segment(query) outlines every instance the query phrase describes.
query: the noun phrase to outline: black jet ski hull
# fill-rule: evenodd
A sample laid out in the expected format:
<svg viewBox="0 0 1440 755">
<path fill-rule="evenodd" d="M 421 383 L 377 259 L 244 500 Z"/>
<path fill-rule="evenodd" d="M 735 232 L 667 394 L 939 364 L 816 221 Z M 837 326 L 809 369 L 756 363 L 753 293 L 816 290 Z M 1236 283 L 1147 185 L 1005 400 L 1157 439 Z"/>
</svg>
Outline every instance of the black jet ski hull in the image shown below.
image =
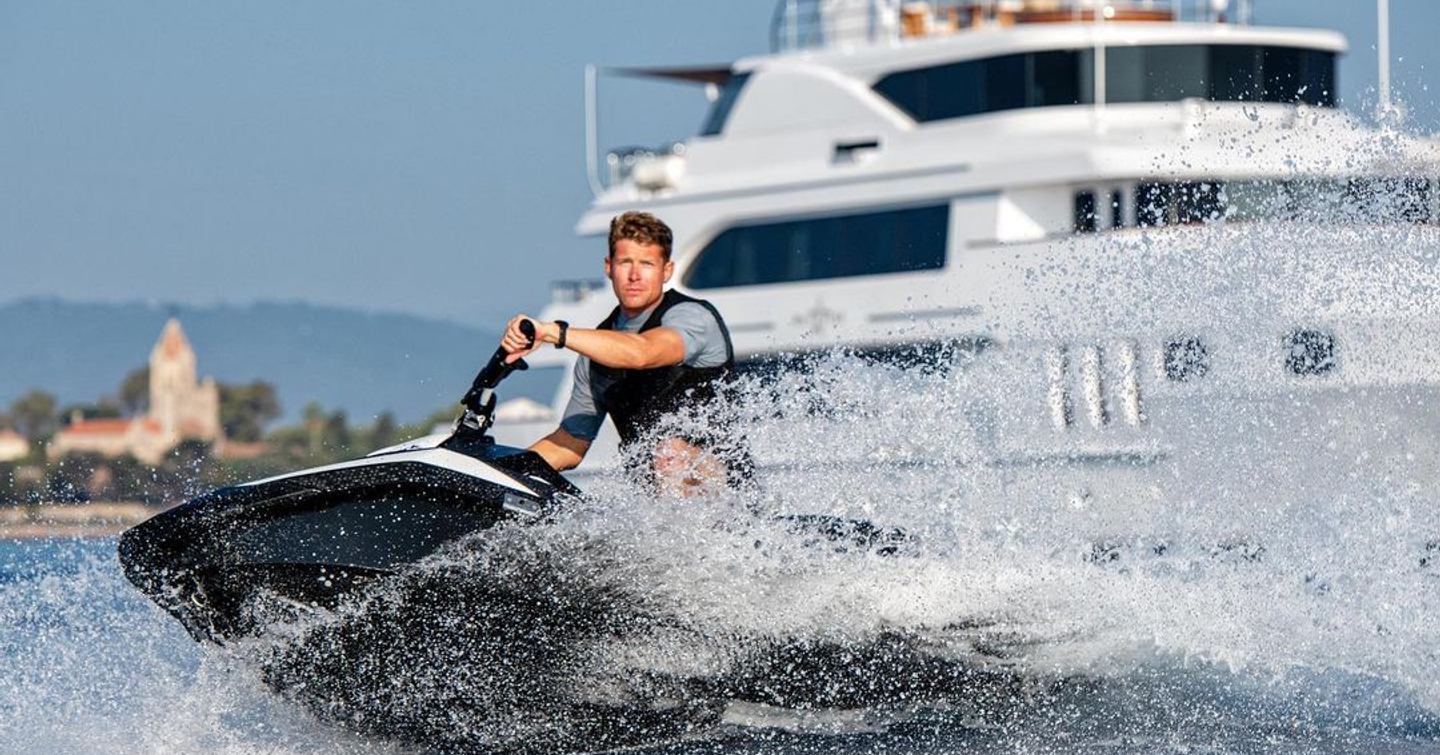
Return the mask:
<svg viewBox="0 0 1440 755">
<path fill-rule="evenodd" d="M 532 518 L 543 512 L 557 494 L 577 491 L 533 453 L 492 444 L 455 450 L 443 446 L 405 450 L 214 491 L 160 514 L 123 534 L 119 543 L 119 559 L 130 582 L 181 622 L 198 639 L 222 642 L 260 629 L 249 608 L 261 593 L 307 607 L 329 607 L 372 582 L 427 557 L 445 544 L 513 517 Z"/>
</svg>

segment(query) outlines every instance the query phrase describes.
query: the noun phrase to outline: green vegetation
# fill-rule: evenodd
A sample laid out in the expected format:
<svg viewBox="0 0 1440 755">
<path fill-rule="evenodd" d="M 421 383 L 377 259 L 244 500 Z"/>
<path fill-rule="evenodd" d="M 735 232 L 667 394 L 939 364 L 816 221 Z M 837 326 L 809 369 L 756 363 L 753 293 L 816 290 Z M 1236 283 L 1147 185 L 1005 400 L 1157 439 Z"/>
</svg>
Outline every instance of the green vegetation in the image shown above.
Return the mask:
<svg viewBox="0 0 1440 755">
<path fill-rule="evenodd" d="M 274 387 L 269 383 L 259 380 L 243 385 L 219 384 L 221 424 L 228 439 L 244 442 L 254 442 L 262 439 L 264 427 L 281 415 L 281 409 Z"/>
<path fill-rule="evenodd" d="M 87 418 L 140 415 L 148 399 L 148 370 L 135 370 L 127 376 L 117 398 L 58 408 L 54 396 L 39 390 L 29 392 L 0 414 L 0 427 L 10 426 L 33 441 L 30 457 L 12 462 L 0 462 L 0 505 L 62 504 L 95 501 L 134 501 L 157 505 L 178 503 L 210 489 L 306 467 L 336 462 L 429 433 L 436 425 L 451 422 L 459 409 L 445 408 L 416 423 L 403 426 L 387 411 L 366 424 L 353 425 L 343 410 L 329 410 L 314 402 L 306 406 L 298 423 L 266 430 L 282 413 L 273 385 L 260 381 L 242 385 L 220 385 L 221 421 L 227 440 L 224 449 L 196 440 L 184 440 L 154 467 L 129 457 L 109 458 L 93 453 L 69 454 L 59 459 L 47 459 L 42 445 L 76 412 Z"/>
<path fill-rule="evenodd" d="M 59 422 L 56 410 L 56 400 L 54 396 L 41 390 L 32 390 L 14 402 L 10 409 L 10 416 L 16 430 L 34 443 L 42 442 L 49 439 L 58 428 Z"/>
<path fill-rule="evenodd" d="M 148 365 L 133 370 L 125 376 L 121 385 L 118 399 L 120 407 L 126 416 L 134 416 L 149 410 L 149 369 Z"/>
</svg>

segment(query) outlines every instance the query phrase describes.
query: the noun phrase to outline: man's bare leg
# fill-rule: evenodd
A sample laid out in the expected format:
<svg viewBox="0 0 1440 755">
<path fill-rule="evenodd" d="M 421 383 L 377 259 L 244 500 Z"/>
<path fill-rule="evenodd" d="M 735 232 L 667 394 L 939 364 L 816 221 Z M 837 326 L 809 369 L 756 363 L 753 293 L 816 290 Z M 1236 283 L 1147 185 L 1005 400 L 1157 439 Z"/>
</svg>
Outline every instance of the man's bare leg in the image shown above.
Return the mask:
<svg viewBox="0 0 1440 755">
<path fill-rule="evenodd" d="M 725 469 L 721 461 L 712 453 L 680 438 L 670 438 L 659 442 L 656 447 L 653 467 L 661 494 L 682 497 L 691 497 L 703 494 L 716 485 L 724 485 Z"/>
</svg>

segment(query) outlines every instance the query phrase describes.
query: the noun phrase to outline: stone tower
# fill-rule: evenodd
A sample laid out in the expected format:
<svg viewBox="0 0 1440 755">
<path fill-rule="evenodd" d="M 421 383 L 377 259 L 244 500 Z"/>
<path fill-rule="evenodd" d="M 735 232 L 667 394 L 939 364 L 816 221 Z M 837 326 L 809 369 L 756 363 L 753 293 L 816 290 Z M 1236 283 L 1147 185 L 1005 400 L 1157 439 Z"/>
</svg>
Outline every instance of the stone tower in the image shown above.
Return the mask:
<svg viewBox="0 0 1440 755">
<path fill-rule="evenodd" d="M 159 422 L 165 433 L 177 438 L 190 438 L 213 441 L 220 438 L 219 402 L 218 389 L 213 379 L 198 380 L 196 356 L 177 319 L 171 318 L 167 322 L 150 356 L 149 368 L 150 418 Z"/>
</svg>

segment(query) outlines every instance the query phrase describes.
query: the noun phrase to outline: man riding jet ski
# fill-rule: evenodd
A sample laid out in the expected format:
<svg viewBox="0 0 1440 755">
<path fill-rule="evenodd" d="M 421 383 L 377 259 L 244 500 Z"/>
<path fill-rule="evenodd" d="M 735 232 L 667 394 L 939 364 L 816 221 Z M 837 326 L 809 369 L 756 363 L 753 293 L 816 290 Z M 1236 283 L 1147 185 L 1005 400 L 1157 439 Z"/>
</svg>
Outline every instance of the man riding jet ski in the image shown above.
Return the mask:
<svg viewBox="0 0 1440 755">
<path fill-rule="evenodd" d="M 662 288 L 674 268 L 668 260 L 670 230 L 650 215 L 626 212 L 613 222 L 606 268 L 620 304 L 596 330 L 570 329 L 564 322 L 538 323 L 521 315 L 510 322 L 501 344 L 462 399 L 464 411 L 450 435 L 433 435 L 376 451 L 362 458 L 219 489 L 160 514 L 122 534 L 118 553 L 128 579 L 200 639 L 221 641 L 256 631 L 266 622 L 251 611 L 257 596 L 279 597 L 300 606 L 328 607 L 377 578 L 391 575 L 435 552 L 444 544 L 514 517 L 533 521 L 579 491 L 556 471 L 578 465 L 607 413 L 628 447 L 635 479 L 665 495 L 689 495 L 713 485 L 740 487 L 750 478 L 748 456 L 729 426 L 656 439 L 656 423 L 670 412 L 721 397 L 735 358 L 724 323 L 712 306 Z M 576 369 L 576 389 L 560 427 L 527 450 L 499 445 L 486 433 L 493 420 L 496 387 L 512 372 L 527 368 L 522 358 L 543 343 L 573 348 L 582 355 Z M 898 533 L 822 515 L 783 516 L 790 525 L 822 540 L 893 549 Z"/>
<path fill-rule="evenodd" d="M 520 327 L 532 320 L 522 313 L 510 321 L 500 345 L 514 361 L 546 343 L 577 352 L 572 393 L 558 429 L 529 447 L 559 471 L 573 468 L 581 462 L 608 414 L 616 427 L 636 480 L 655 483 L 663 494 L 691 495 L 716 484 L 742 487 L 750 478 L 750 459 L 729 427 L 710 427 L 705 433 L 656 433 L 656 421 L 681 409 L 713 401 L 736 364 L 730 334 L 721 315 L 712 304 L 665 288 L 674 271 L 671 229 L 656 217 L 644 212 L 627 212 L 612 218 L 604 269 L 619 304 L 595 329 L 572 328 L 564 321 L 538 323 L 538 339 L 529 338 Z"/>
<path fill-rule="evenodd" d="M 121 564 L 132 583 L 181 622 L 196 638 L 220 642 L 261 628 L 249 608 L 261 593 L 309 606 L 329 606 L 373 580 L 394 573 L 436 551 L 443 544 L 515 516 L 534 520 L 560 499 L 580 492 L 534 452 L 498 445 L 489 435 L 499 382 L 527 365 L 499 349 L 476 377 L 462 400 L 464 411 L 450 435 L 432 435 L 374 452 L 366 457 L 219 489 L 162 513 L 122 534 L 118 546 Z"/>
<path fill-rule="evenodd" d="M 711 305 L 662 288 L 672 273 L 670 229 L 651 215 L 628 212 L 614 219 L 605 268 L 620 304 L 598 329 L 570 329 L 566 323 L 538 323 L 522 315 L 510 321 L 501 345 L 463 399 L 464 413 L 450 436 L 432 436 L 378 451 L 363 458 L 221 489 L 163 513 L 123 534 L 118 548 L 129 579 L 183 623 L 194 636 L 218 641 L 254 630 L 259 622 L 248 610 L 257 594 L 277 595 L 303 605 L 326 606 L 363 585 L 431 554 L 445 542 L 491 527 L 507 516 L 537 517 L 558 499 L 579 492 L 556 472 L 578 465 L 607 414 L 633 451 L 657 419 L 692 402 L 711 400 L 734 365 L 733 350 L 723 320 Z M 560 427 L 526 451 L 496 444 L 486 432 L 493 420 L 496 387 L 542 342 L 579 351 L 575 391 Z M 691 494 L 707 484 L 739 483 L 748 471 L 724 441 L 725 427 L 702 434 L 650 440 L 647 451 L 632 452 L 637 479 L 672 494 Z"/>
<path fill-rule="evenodd" d="M 118 554 L 127 577 L 198 639 L 223 644 L 260 635 L 273 624 L 310 616 L 301 633 L 279 632 L 258 662 L 265 682 L 321 714 L 366 732 L 453 749 L 491 738 L 453 725 L 460 709 L 471 723 L 495 720 L 501 734 L 552 751 L 645 741 L 659 731 L 714 717 L 709 707 L 594 702 L 568 677 L 595 643 L 650 622 L 670 626 L 637 606 L 603 590 L 591 594 L 586 570 L 565 571 L 566 555 L 514 569 L 509 546 L 552 522 L 580 492 L 555 470 L 580 462 L 603 406 L 632 450 L 633 472 L 671 494 L 690 495 L 712 484 L 744 480 L 746 470 L 727 445 L 726 427 L 654 443 L 665 416 L 692 401 L 723 398 L 732 355 L 720 316 L 699 303 L 666 293 L 637 310 L 626 303 L 633 274 L 655 291 L 670 268 L 619 274 L 659 252 L 632 249 L 622 238 L 614 260 L 606 262 L 622 304 L 599 330 L 566 332 L 565 324 L 517 319 L 461 401 L 464 408 L 451 433 L 420 438 L 352 460 L 215 490 L 156 516 L 121 535 Z M 528 450 L 498 445 L 490 435 L 499 383 L 526 365 L 522 358 L 541 341 L 573 346 L 589 359 L 590 407 L 568 412 L 560 428 Z M 906 538 L 896 531 L 822 515 L 774 517 L 804 545 L 892 553 Z M 725 349 L 720 364 L 663 361 L 693 352 L 669 315 L 693 304 L 711 314 Z M 430 556 L 449 543 L 513 524 L 474 544 L 476 553 L 500 553 L 499 567 L 470 569 Z M 472 672 L 469 686 L 441 683 L 439 689 L 408 690 L 428 678 L 446 679 L 453 662 Z M 541 731 L 518 731 L 505 713 L 541 708 Z M 446 700 L 435 706 L 409 704 L 412 694 Z M 645 343 L 654 345 L 663 358 L 649 362 Z"/>
</svg>

